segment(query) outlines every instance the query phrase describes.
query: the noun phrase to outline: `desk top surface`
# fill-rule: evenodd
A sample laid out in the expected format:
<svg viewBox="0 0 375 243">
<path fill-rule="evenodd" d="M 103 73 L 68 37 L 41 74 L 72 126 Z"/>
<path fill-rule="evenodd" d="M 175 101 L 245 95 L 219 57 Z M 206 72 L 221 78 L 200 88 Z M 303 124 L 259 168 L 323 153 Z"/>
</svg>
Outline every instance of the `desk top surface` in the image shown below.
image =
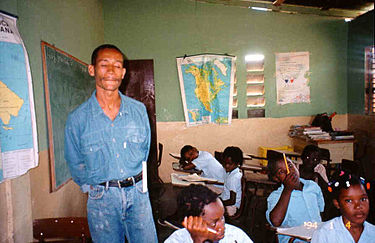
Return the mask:
<svg viewBox="0 0 375 243">
<path fill-rule="evenodd" d="M 294 139 L 306 142 L 306 143 L 319 144 L 328 144 L 345 143 L 354 143 L 355 140 L 353 139 L 334 140 L 316 140 L 306 139 L 305 137 L 301 137 L 297 136 L 292 138 Z"/>
</svg>

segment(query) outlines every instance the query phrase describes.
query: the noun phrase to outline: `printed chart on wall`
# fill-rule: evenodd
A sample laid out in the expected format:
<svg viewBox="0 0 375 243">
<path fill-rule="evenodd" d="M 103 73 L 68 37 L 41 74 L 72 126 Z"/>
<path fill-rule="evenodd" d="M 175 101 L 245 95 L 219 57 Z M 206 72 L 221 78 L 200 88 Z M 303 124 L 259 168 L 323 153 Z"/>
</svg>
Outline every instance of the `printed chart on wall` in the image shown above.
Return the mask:
<svg viewBox="0 0 375 243">
<path fill-rule="evenodd" d="M 199 125 L 208 123 L 227 124 L 231 124 L 233 95 L 233 88 L 236 70 L 235 65 L 236 57 L 225 55 L 213 55 L 200 55 L 180 57 L 176 59 L 179 77 L 181 93 L 185 118 L 187 126 Z"/>
<path fill-rule="evenodd" d="M 308 86 L 309 78 L 309 52 L 293 52 L 289 53 L 276 53 L 276 76 L 277 98 L 277 103 L 281 105 L 291 103 L 310 103 L 310 87 Z"/>
<path fill-rule="evenodd" d="M 0 11 L 0 104 L 0 182 L 19 176 L 38 165 L 38 152 L 36 124 L 31 76 L 28 58 L 26 50 L 16 25 L 17 18 Z"/>
</svg>

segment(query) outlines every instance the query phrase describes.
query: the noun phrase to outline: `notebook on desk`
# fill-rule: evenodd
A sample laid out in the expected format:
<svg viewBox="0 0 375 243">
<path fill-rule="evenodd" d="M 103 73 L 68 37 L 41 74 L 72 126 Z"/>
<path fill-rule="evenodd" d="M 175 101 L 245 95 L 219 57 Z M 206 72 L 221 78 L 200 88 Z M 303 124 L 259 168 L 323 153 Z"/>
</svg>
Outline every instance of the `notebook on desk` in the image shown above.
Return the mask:
<svg viewBox="0 0 375 243">
<path fill-rule="evenodd" d="M 177 173 L 172 173 L 171 176 L 171 181 L 172 185 L 181 186 L 188 186 L 193 183 L 196 184 L 200 184 L 204 185 L 204 182 L 203 181 L 199 182 L 195 181 L 195 182 L 183 180 L 183 179 L 180 177 L 184 175 L 175 174 Z"/>
<path fill-rule="evenodd" d="M 311 240 L 313 234 L 318 227 L 321 223 L 313 222 L 315 223 L 309 222 L 305 222 L 304 225 L 297 226 L 293 227 L 277 227 L 276 230 L 278 234 L 290 236 L 309 241 Z"/>
</svg>

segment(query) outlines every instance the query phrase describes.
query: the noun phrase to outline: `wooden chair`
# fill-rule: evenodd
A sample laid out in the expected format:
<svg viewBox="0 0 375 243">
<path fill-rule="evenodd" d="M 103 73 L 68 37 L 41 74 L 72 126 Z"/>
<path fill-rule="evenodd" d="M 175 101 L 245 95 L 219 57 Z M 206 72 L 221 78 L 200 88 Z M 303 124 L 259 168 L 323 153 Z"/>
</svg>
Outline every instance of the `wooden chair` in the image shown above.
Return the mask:
<svg viewBox="0 0 375 243">
<path fill-rule="evenodd" d="M 163 149 L 163 145 L 164 144 L 160 143 L 158 145 L 158 154 L 157 167 L 159 168 L 161 164 L 162 160 Z M 158 182 L 162 184 L 164 183 L 160 177 L 158 175 Z"/>
<path fill-rule="evenodd" d="M 244 175 L 241 179 L 241 187 L 242 191 L 241 200 L 241 204 L 239 208 L 236 213 L 232 216 L 225 215 L 225 219 L 227 223 L 234 225 L 246 231 L 247 227 L 245 226 L 247 223 L 248 217 L 247 219 L 248 211 L 248 197 L 247 192 L 246 179 Z"/>
<path fill-rule="evenodd" d="M 35 219 L 33 222 L 33 237 L 40 242 L 57 242 L 62 243 L 85 242 L 92 242 L 91 239 L 87 218 L 83 217 L 68 217 L 66 218 L 51 218 Z"/>
</svg>

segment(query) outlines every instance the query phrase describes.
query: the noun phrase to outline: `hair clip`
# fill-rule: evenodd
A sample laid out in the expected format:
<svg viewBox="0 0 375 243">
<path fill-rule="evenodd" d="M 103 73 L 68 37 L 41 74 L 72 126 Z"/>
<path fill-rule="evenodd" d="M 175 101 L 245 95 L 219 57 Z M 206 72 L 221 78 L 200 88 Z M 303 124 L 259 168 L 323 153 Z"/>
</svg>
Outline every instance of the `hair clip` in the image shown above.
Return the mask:
<svg viewBox="0 0 375 243">
<path fill-rule="evenodd" d="M 345 174 L 345 172 L 343 171 L 341 171 L 339 176 L 341 176 Z"/>
<path fill-rule="evenodd" d="M 369 190 L 370 190 L 370 183 L 368 181 L 366 184 L 366 189 Z"/>
<path fill-rule="evenodd" d="M 350 182 L 348 181 L 346 181 L 346 187 L 349 188 L 350 186 Z"/>
<path fill-rule="evenodd" d="M 334 186 L 337 187 L 341 184 L 337 181 L 337 182 L 334 183 Z"/>
<path fill-rule="evenodd" d="M 331 192 L 332 192 L 332 189 L 329 185 L 328 187 L 328 191 Z"/>
</svg>

